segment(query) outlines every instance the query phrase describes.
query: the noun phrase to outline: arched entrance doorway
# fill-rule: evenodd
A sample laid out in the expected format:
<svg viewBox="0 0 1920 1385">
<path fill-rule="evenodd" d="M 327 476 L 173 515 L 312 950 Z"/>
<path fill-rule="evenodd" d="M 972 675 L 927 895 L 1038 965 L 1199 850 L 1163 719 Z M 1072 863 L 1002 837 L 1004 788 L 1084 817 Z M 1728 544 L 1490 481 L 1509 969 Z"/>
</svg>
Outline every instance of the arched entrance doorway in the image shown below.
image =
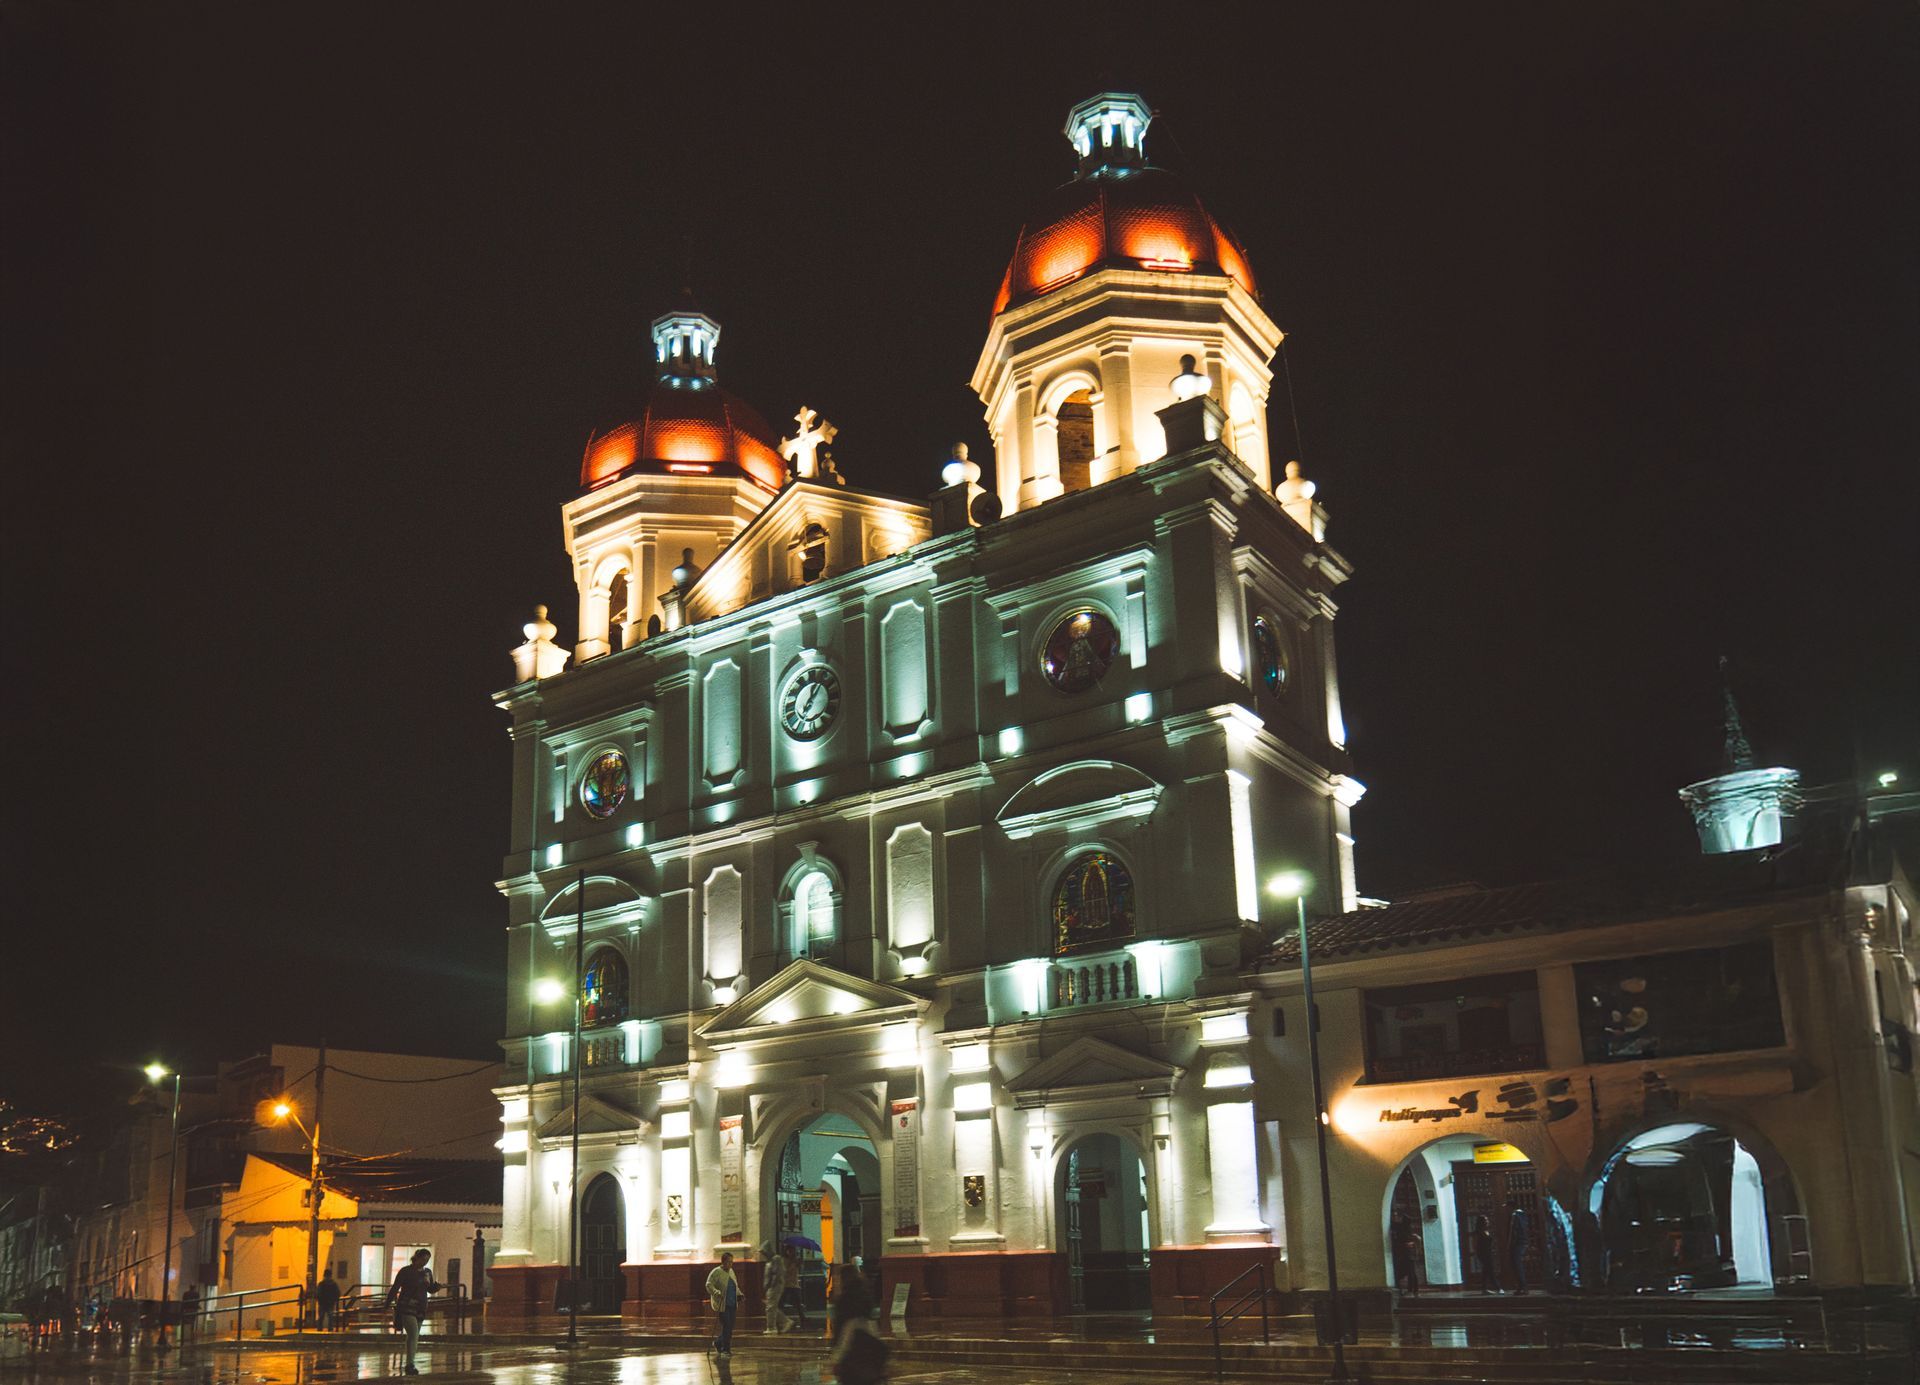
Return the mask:
<svg viewBox="0 0 1920 1385">
<path fill-rule="evenodd" d="M 1570 1218 L 1544 1188 L 1538 1169 L 1513 1145 L 1470 1136 L 1453 1136 L 1424 1145 L 1403 1163 L 1388 1187 L 1383 1214 L 1383 1246 L 1390 1283 L 1401 1288 L 1514 1293 L 1558 1286 L 1570 1277 Z"/>
<path fill-rule="evenodd" d="M 814 1117 L 789 1135 L 772 1170 L 772 1241 L 777 1248 L 795 1245 L 800 1248 L 802 1301 L 810 1311 L 823 1309 L 829 1292 L 828 1278 L 834 1267 L 860 1265 L 869 1276 L 877 1272 L 884 1245 L 880 1164 L 873 1141 L 852 1118 L 830 1111 Z"/>
<path fill-rule="evenodd" d="M 617 1178 L 603 1173 L 588 1186 L 581 1210 L 581 1270 L 585 1311 L 598 1314 L 619 1313 L 623 1293 L 621 1266 L 626 1259 L 624 1198 Z"/>
<path fill-rule="evenodd" d="M 1085 1136 L 1070 1145 L 1057 1170 L 1058 1244 L 1067 1257 L 1071 1308 L 1078 1312 L 1119 1312 L 1151 1308 L 1149 1206 L 1145 1166 L 1133 1146 L 1113 1134 L 1101 1133 Z"/>
<path fill-rule="evenodd" d="M 1607 1162 L 1591 1191 L 1588 1209 L 1597 1221 L 1596 1269 L 1609 1287 L 1635 1291 L 1676 1291 L 1740 1286 L 1771 1289 L 1777 1278 L 1794 1278 L 1806 1261 L 1804 1220 L 1794 1215 L 1791 1184 L 1770 1152 L 1750 1149 L 1725 1128 L 1697 1122 L 1680 1122 L 1648 1129 L 1624 1141 Z"/>
</svg>

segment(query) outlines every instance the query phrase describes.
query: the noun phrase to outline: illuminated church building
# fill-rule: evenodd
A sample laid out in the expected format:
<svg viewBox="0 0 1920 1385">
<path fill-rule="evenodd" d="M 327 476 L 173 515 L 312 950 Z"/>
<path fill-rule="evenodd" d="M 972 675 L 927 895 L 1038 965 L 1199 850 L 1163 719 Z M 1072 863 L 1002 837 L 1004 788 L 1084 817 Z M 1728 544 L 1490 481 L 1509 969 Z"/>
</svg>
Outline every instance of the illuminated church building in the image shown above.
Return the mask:
<svg viewBox="0 0 1920 1385">
<path fill-rule="evenodd" d="M 1805 1133 L 1864 1118 L 1831 1074 L 1867 1060 L 1821 1047 L 1854 964 L 1841 935 L 1775 955 L 1810 904 L 1756 903 L 1655 928 L 1615 909 L 1582 934 L 1505 896 L 1359 910 L 1349 815 L 1364 790 L 1350 775 L 1334 654 L 1335 591 L 1348 576 L 1310 482 L 1273 462 L 1266 423 L 1271 366 L 1281 339 L 1244 252 L 1180 178 L 1147 162 L 1148 106 L 1110 92 L 1075 106 L 1065 126 L 1077 167 L 1020 230 L 973 377 L 995 448 L 988 465 L 957 454 L 926 501 L 863 491 L 833 467 L 831 424 L 804 408 L 785 438 L 722 384 L 722 325 L 688 301 L 652 324 L 652 382 L 637 416 L 593 434 L 562 518 L 578 591 L 576 644 L 539 612 L 496 703 L 512 720 L 514 818 L 500 886 L 508 901 L 504 1231 L 493 1274 L 496 1323 L 551 1315 L 568 1265 L 573 1073 L 579 1071 L 579 1253 L 588 1307 L 650 1320 L 699 1316 L 706 1268 L 731 1249 L 755 1314 L 762 1248 L 800 1236 L 911 1289 L 914 1314 L 987 1316 L 1136 1308 L 1186 1313 L 1255 1262 L 1289 1290 L 1325 1282 L 1292 901 L 1265 888 L 1281 872 L 1304 872 L 1306 914 L 1329 924 L 1325 1023 L 1342 1279 L 1384 1294 L 1393 1217 L 1423 1228 L 1423 1282 L 1461 1283 L 1463 1229 L 1478 1212 L 1531 1214 L 1543 1263 L 1566 1263 L 1645 1168 L 1696 1167 L 1743 1222 L 1700 1253 L 1720 1279 L 1911 1280 L 1912 1235 L 1854 1263 L 1833 1251 L 1920 1220 L 1920 1198 L 1896 1170 L 1822 1182 Z M 1883 880 L 1835 906 L 1910 941 L 1911 888 Z M 1692 1035 L 1708 1003 L 1731 975 L 1726 1029 Z M 571 1051 L 577 927 L 582 929 L 581 1040 Z M 1890 992 L 1913 1021 L 1912 967 Z M 1637 1030 L 1672 1024 L 1663 1052 Z"/>
</svg>

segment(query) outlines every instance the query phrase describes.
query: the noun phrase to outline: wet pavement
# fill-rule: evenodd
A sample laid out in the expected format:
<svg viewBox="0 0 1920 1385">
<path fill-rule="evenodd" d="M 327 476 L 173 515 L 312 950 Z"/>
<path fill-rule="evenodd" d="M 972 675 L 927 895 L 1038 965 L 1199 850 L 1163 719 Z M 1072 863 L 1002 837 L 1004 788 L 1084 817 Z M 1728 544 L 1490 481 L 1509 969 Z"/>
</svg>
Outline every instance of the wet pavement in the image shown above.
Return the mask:
<svg viewBox="0 0 1920 1385">
<path fill-rule="evenodd" d="M 1358 1379 L 1375 1382 L 1497 1381 L 1512 1385 L 1715 1385 L 1719 1382 L 1793 1381 L 1798 1385 L 1913 1385 L 1919 1378 L 1908 1324 L 1854 1322 L 1849 1330 L 1813 1302 L 1666 1306 L 1631 1302 L 1445 1301 L 1437 1297 L 1367 1321 L 1349 1351 Z M 419 1360 L 426 1379 L 459 1385 L 834 1385 L 822 1332 L 773 1338 L 743 1327 L 728 1363 L 706 1355 L 703 1324 L 652 1325 L 612 1318 L 582 1320 L 578 1347 L 564 1348 L 564 1327 L 441 1337 L 422 1343 Z M 890 1380 L 921 1385 L 1082 1385 L 1099 1380 L 1124 1385 L 1214 1378 L 1212 1335 L 1204 1319 L 1155 1320 L 1143 1315 L 1021 1322 L 949 1322 L 889 1335 L 896 1350 Z M 338 1385 L 399 1377 L 404 1358 L 396 1337 L 379 1329 L 344 1335 L 204 1342 L 163 1354 L 141 1346 L 125 1357 L 109 1351 L 0 1352 L 0 1385 Z M 1328 1361 L 1307 1317 L 1275 1315 L 1264 1342 L 1257 1313 L 1223 1333 L 1227 1377 L 1292 1383 L 1325 1380 Z"/>
<path fill-rule="evenodd" d="M 790 1349 L 758 1351 L 743 1341 L 726 1363 L 699 1351 L 673 1350 L 654 1352 L 591 1345 L 571 1351 L 547 1346 L 422 1348 L 417 1359 L 426 1385 L 464 1385 L 489 1381 L 494 1385 L 834 1385 L 823 1342 L 810 1358 Z M 361 1347 L 234 1347 L 230 1345 L 187 1347 L 167 1355 L 140 1351 L 130 1355 L 54 1352 L 0 1359 L 0 1380 L 74 1385 L 81 1381 L 112 1385 L 316 1385 L 400 1377 L 404 1355 L 399 1351 Z M 895 1369 L 889 1379 L 914 1385 L 964 1385 L 989 1379 L 1000 1385 L 1047 1385 L 1129 1379 L 1108 1370 L 1013 1369 L 931 1364 Z M 1166 1375 L 1137 1377 L 1164 1385 Z"/>
</svg>

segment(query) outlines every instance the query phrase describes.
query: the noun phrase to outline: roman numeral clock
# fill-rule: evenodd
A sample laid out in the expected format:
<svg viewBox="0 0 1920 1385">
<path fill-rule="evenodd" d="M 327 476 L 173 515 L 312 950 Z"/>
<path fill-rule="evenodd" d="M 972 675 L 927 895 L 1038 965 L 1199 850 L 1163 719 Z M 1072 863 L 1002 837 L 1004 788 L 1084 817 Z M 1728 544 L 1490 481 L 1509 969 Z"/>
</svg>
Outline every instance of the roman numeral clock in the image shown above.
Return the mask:
<svg viewBox="0 0 1920 1385">
<path fill-rule="evenodd" d="M 787 734 L 796 740 L 811 741 L 825 735 L 834 724 L 840 705 L 841 691 L 838 679 L 830 667 L 819 663 L 800 670 L 789 679 L 783 691 L 780 704 L 780 722 Z"/>
</svg>

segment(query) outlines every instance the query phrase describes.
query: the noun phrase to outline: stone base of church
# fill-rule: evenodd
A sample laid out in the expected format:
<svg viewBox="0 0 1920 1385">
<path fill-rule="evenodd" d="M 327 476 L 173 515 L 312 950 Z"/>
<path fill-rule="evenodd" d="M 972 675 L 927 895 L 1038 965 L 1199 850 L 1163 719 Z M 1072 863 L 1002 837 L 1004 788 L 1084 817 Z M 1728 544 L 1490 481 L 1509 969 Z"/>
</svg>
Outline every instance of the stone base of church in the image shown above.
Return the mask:
<svg viewBox="0 0 1920 1385">
<path fill-rule="evenodd" d="M 491 1297 L 487 1306 L 487 1323 L 490 1330 L 514 1329 L 565 1319 L 556 1310 L 556 1296 L 566 1275 L 566 1266 L 557 1265 L 495 1266 L 489 1272 L 492 1284 Z"/>
<path fill-rule="evenodd" d="M 1242 1274 L 1263 1263 L 1267 1265 L 1271 1308 L 1277 1306 L 1280 1292 L 1287 1286 L 1280 1282 L 1279 1249 L 1273 1245 L 1256 1243 L 1155 1248 L 1151 1254 L 1151 1301 L 1156 1317 L 1209 1316 L 1211 1297 Z M 1256 1286 L 1252 1278 L 1236 1288 L 1233 1297 Z"/>
<path fill-rule="evenodd" d="M 1025 1318 L 1061 1315 L 1069 1311 L 1068 1273 L 1065 1255 L 1047 1251 L 984 1251 L 882 1257 L 882 1311 L 890 1306 L 896 1285 L 905 1283 L 912 1288 L 908 1309 L 909 1321 L 922 1317 L 933 1319 L 984 1318 Z"/>
<path fill-rule="evenodd" d="M 704 1285 L 710 1272 L 720 1262 L 716 1261 L 655 1261 L 622 1265 L 625 1287 L 621 1311 L 626 1319 L 654 1323 L 697 1323 L 713 1317 Z M 762 1317 L 762 1264 L 757 1261 L 736 1259 L 733 1266 L 740 1289 L 736 1323 Z"/>
</svg>

